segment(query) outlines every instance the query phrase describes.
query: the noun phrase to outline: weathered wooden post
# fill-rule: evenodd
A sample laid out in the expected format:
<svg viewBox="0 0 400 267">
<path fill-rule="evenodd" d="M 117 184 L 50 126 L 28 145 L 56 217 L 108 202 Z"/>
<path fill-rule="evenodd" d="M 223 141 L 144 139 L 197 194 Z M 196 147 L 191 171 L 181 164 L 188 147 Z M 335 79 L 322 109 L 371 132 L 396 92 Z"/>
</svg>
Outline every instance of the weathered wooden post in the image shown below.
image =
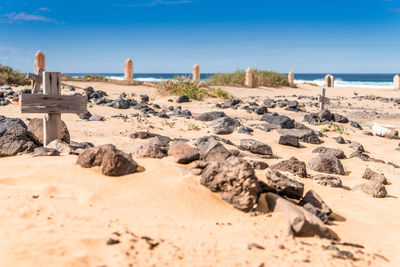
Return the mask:
<svg viewBox="0 0 400 267">
<path fill-rule="evenodd" d="M 397 74 L 396 74 L 393 79 L 394 89 L 400 89 L 400 76 Z"/>
<path fill-rule="evenodd" d="M 325 86 L 328 87 L 334 87 L 334 76 L 329 74 L 325 76 Z"/>
<path fill-rule="evenodd" d="M 129 58 L 127 59 L 126 59 L 124 67 L 124 80 L 129 82 L 130 84 L 133 80 L 133 63 L 131 59 Z"/>
<path fill-rule="evenodd" d="M 320 104 L 320 108 L 321 112 L 325 107 L 325 104 L 330 104 L 330 99 L 326 97 L 326 90 L 327 89 L 323 88 L 322 89 L 321 95 L 318 96 L 318 101 Z"/>
<path fill-rule="evenodd" d="M 19 102 L 20 103 L 21 113 L 48 113 L 48 116 L 43 118 L 43 143 L 46 147 L 51 141 L 62 138 L 61 130 L 62 126 L 61 113 L 85 113 L 87 110 L 87 96 L 78 96 L 74 95 L 70 96 L 61 96 L 61 73 L 57 72 L 43 72 L 43 94 L 21 94 Z"/>
<path fill-rule="evenodd" d="M 253 88 L 253 72 L 251 68 L 249 67 L 246 71 L 245 82 L 245 86 L 249 88 Z"/>
<path fill-rule="evenodd" d="M 288 80 L 290 87 L 294 87 L 294 72 L 292 71 L 291 70 L 288 74 Z"/>
<path fill-rule="evenodd" d="M 200 84 L 200 68 L 198 64 L 195 64 L 193 67 L 192 78 L 193 82 L 199 84 Z"/>
</svg>

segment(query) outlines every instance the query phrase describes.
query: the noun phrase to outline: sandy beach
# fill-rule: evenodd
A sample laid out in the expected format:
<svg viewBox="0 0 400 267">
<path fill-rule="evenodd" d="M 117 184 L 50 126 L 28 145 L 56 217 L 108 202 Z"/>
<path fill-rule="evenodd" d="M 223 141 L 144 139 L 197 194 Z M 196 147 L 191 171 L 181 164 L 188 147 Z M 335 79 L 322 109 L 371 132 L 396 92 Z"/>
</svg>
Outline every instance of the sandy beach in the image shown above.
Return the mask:
<svg viewBox="0 0 400 267">
<path fill-rule="evenodd" d="M 159 159 L 133 157 L 140 167 L 138 172 L 120 177 L 103 176 L 99 167 L 85 169 L 76 164 L 77 155 L 64 155 L 56 157 L 35 157 L 27 155 L 0 158 L 0 197 L 1 201 L 0 234 L 3 241 L 0 245 L 0 266 L 278 266 L 400 266 L 400 234 L 400 169 L 380 162 L 364 161 L 357 157 L 341 160 L 347 174 L 340 176 L 344 187 L 335 188 L 318 184 L 315 180 L 284 173 L 304 184 L 304 192 L 314 189 L 333 211 L 327 226 L 339 236 L 340 240 L 334 241 L 317 237 L 293 237 L 287 234 L 285 214 L 278 212 L 262 214 L 246 213 L 236 209 L 200 183 L 200 177 L 191 173 L 194 162 L 188 165 L 176 164 L 171 156 Z M 138 111 L 131 109 L 118 109 L 89 103 L 88 110 L 92 113 L 104 117 L 104 121 L 86 121 L 73 114 L 63 114 L 62 118 L 67 125 L 72 141 L 90 142 L 95 145 L 112 144 L 126 153 L 132 153 L 135 143 L 144 141 L 128 136 L 135 132 L 146 131 L 174 138 L 193 139 L 213 134 L 209 123 L 182 117 L 159 118 L 153 115 L 149 118 L 128 116 Z M 328 88 L 327 95 L 332 102 L 326 107 L 332 112 L 344 115 L 362 126 L 363 130 L 356 129 L 348 124 L 341 124 L 344 128 L 343 138 L 361 143 L 370 157 L 400 165 L 399 140 L 365 135 L 374 122 L 393 125 L 400 129 L 400 106 L 392 101 L 360 99 L 359 96 L 400 98 L 400 91 L 375 89 Z M 278 144 L 280 134 L 276 131 L 265 132 L 255 127 L 260 123 L 260 116 L 242 109 L 222 109 L 229 116 L 237 119 L 244 125 L 254 128 L 252 136 L 236 132 L 222 136 L 237 145 L 244 138 L 251 138 L 268 144 L 278 159 L 260 159 L 252 153 L 244 154 L 243 159 L 262 160 L 270 165 L 293 156 L 306 163 L 317 155 L 311 151 L 321 145 L 302 143 L 300 149 Z M 140 86 L 126 86 L 97 82 L 78 82 L 68 81 L 63 84 L 72 86 L 80 93 L 88 86 L 107 92 L 109 99 L 117 99 L 122 92 L 137 100 L 146 93 L 150 98 L 150 102 L 166 109 L 170 106 L 180 106 L 191 111 L 193 118 L 208 111 L 222 111 L 215 105 L 225 100 L 213 98 L 185 103 L 175 103 L 177 97 L 159 96 L 155 88 L 147 84 Z M 307 105 L 318 101 L 298 96 L 317 97 L 321 87 L 298 85 L 298 88 L 256 88 L 220 87 L 244 102 L 253 101 L 261 105 L 265 99 L 280 99 L 297 100 L 307 112 L 292 112 L 279 107 L 268 110 L 301 122 L 305 114 L 318 111 L 318 107 Z M 365 181 L 362 177 L 367 167 L 384 175 L 388 181 L 386 198 L 376 198 L 361 192 L 351 191 L 352 187 Z M 29 119 L 42 117 L 36 114 L 21 114 L 17 102 L 0 108 L 0 114 L 10 118 L 20 118 L 28 124 Z M 334 138 L 340 134 L 328 130 L 322 138 L 324 147 L 342 149 L 347 156 L 354 151 L 348 144 L 338 144 Z M 333 245 L 341 250 L 351 252 L 355 259 L 338 257 Z M 265 175 L 265 170 L 256 170 L 256 176 L 261 180 Z M 311 128 L 318 131 L 326 126 L 306 124 Z M 63 88 L 62 94 L 75 93 Z M 228 150 L 236 147 L 223 144 Z M 307 167 L 308 174 L 317 174 Z"/>
</svg>

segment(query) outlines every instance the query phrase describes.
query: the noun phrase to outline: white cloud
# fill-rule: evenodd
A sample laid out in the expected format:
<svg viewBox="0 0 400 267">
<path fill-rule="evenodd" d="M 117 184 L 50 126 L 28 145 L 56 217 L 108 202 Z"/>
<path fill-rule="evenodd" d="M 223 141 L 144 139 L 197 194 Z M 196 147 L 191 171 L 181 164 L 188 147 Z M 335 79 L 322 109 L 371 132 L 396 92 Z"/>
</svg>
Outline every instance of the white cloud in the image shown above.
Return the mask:
<svg viewBox="0 0 400 267">
<path fill-rule="evenodd" d="M 11 12 L 6 14 L 0 15 L 0 23 L 7 23 L 14 24 L 12 23 L 32 22 L 38 22 L 55 23 L 59 23 L 55 20 L 38 14 L 29 14 L 25 12 L 18 12 L 20 13 L 15 12 Z"/>
</svg>

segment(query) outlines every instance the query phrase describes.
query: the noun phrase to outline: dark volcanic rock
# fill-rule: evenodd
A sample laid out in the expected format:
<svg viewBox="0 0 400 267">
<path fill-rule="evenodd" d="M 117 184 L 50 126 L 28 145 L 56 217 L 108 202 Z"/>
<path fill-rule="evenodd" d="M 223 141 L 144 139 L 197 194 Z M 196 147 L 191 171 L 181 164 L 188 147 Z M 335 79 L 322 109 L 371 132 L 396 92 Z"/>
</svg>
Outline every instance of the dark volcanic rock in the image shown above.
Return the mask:
<svg viewBox="0 0 400 267">
<path fill-rule="evenodd" d="M 269 166 L 266 162 L 260 161 L 249 161 L 249 162 L 251 165 L 253 169 L 260 170 L 264 170 L 268 168 Z"/>
<path fill-rule="evenodd" d="M 207 112 L 202 114 L 196 118 L 196 120 L 205 121 L 212 121 L 222 117 L 227 117 L 225 113 L 223 112 L 215 111 L 213 112 Z"/>
<path fill-rule="evenodd" d="M 130 133 L 130 137 L 134 139 L 138 138 L 141 139 L 147 139 L 152 138 L 160 135 L 158 134 L 147 132 L 136 132 L 131 134 Z"/>
<path fill-rule="evenodd" d="M 351 121 L 350 124 L 352 127 L 357 128 L 361 130 L 362 130 L 362 128 L 357 122 L 353 121 Z"/>
<path fill-rule="evenodd" d="M 340 136 L 335 139 L 337 143 L 341 144 L 345 144 L 346 143 L 343 137 Z"/>
<path fill-rule="evenodd" d="M 265 184 L 262 184 L 262 192 L 273 192 L 291 198 L 297 199 L 301 199 L 303 195 L 304 189 L 304 185 L 296 180 L 291 179 L 277 171 L 272 169 L 266 169 L 266 180 Z"/>
<path fill-rule="evenodd" d="M 14 156 L 19 154 L 32 152 L 38 145 L 36 138 L 28 131 L 27 132 L 27 127 L 23 121 L 19 119 L 11 119 L 0 116 L 0 157 Z"/>
<path fill-rule="evenodd" d="M 200 138 L 196 141 L 196 145 L 198 148 L 200 152 L 200 159 L 209 162 L 218 162 L 223 161 L 227 158 L 231 156 L 231 153 L 220 143 L 213 137 L 211 136 L 207 136 L 209 137 L 204 137 Z"/>
<path fill-rule="evenodd" d="M 242 159 L 233 156 L 221 162 L 215 162 L 211 163 L 203 170 L 200 183 L 208 188 L 213 192 L 219 193 L 222 199 L 233 205 L 237 209 L 247 212 L 255 207 L 260 188 L 259 184 L 252 167 L 248 162 Z"/>
<path fill-rule="evenodd" d="M 170 143 L 170 146 L 168 151 L 168 155 L 174 157 L 176 162 L 179 163 L 184 164 L 188 164 L 200 158 L 200 154 L 198 149 L 194 148 L 182 141 L 174 141 Z"/>
<path fill-rule="evenodd" d="M 52 148 L 42 147 L 38 147 L 34 149 L 33 155 L 34 157 L 51 156 L 59 156 L 60 154 L 61 153 L 57 150 Z"/>
<path fill-rule="evenodd" d="M 349 122 L 348 118 L 342 115 L 338 114 L 333 114 L 333 121 L 340 123 L 347 123 Z"/>
<path fill-rule="evenodd" d="M 265 197 L 268 207 L 271 211 L 282 212 L 287 216 L 288 222 L 289 233 L 295 236 L 304 237 L 308 237 L 319 236 L 323 238 L 333 239 L 337 236 L 332 232 L 322 223 L 320 219 L 313 214 L 309 212 L 302 207 L 296 205 L 290 201 L 283 198 L 275 194 L 271 193 L 267 193 L 262 195 L 261 197 Z"/>
<path fill-rule="evenodd" d="M 238 131 L 238 133 L 242 133 L 251 135 L 252 131 L 253 132 L 255 131 L 251 128 L 245 126 L 241 126 Z"/>
<path fill-rule="evenodd" d="M 223 103 L 222 108 L 226 109 L 227 108 L 231 108 L 241 103 L 241 100 L 237 99 L 230 99 L 232 100 L 227 100 Z"/>
<path fill-rule="evenodd" d="M 306 166 L 305 162 L 299 161 L 296 157 L 292 157 L 288 160 L 284 160 L 270 167 L 273 169 L 281 171 L 285 171 L 298 175 L 299 177 L 306 178 L 307 176 Z"/>
<path fill-rule="evenodd" d="M 336 187 L 341 188 L 342 186 L 342 182 L 340 178 L 335 176 L 323 175 L 314 175 L 316 176 L 311 177 L 319 183 L 317 184 L 320 184 L 324 186 Z"/>
<path fill-rule="evenodd" d="M 269 156 L 273 154 L 272 150 L 270 146 L 261 142 L 251 139 L 241 139 L 239 149 L 246 150 L 256 154 L 265 155 L 269 155 Z"/>
<path fill-rule="evenodd" d="M 272 115 L 264 115 L 263 117 L 262 115 L 261 121 L 265 121 L 271 123 L 269 124 L 273 124 L 281 126 L 281 128 L 290 129 L 294 128 L 294 121 L 288 117 L 287 116 L 279 115 L 276 116 Z"/>
<path fill-rule="evenodd" d="M 297 137 L 300 141 L 307 143 L 316 144 L 321 144 L 321 141 L 317 135 L 313 130 L 309 129 L 282 129 L 278 130 L 278 132 L 283 135 L 288 135 Z"/>
<path fill-rule="evenodd" d="M 320 154 L 315 158 L 311 159 L 308 163 L 308 167 L 313 170 L 319 172 L 331 174 L 335 174 L 344 175 L 345 173 L 343 166 L 339 159 L 334 156 L 335 155 L 327 154 Z"/>
<path fill-rule="evenodd" d="M 235 119 L 228 117 L 223 117 L 219 118 L 210 123 L 210 126 L 213 127 L 215 135 L 216 134 L 224 135 L 227 134 L 232 134 L 236 127 L 237 127 L 240 125 L 239 121 Z"/>
<path fill-rule="evenodd" d="M 181 103 L 190 102 L 190 101 L 189 97 L 188 97 L 184 95 L 185 96 L 180 96 L 176 101 L 176 103 Z"/>
<path fill-rule="evenodd" d="M 103 174 L 109 176 L 120 176 L 136 172 L 138 167 L 137 163 L 133 160 L 131 156 L 117 149 L 112 145 L 102 145 L 102 146 L 90 148 L 86 149 L 78 158 L 77 163 L 84 168 L 90 168 L 96 166 L 100 166 Z"/>
<path fill-rule="evenodd" d="M 339 159 L 343 159 L 346 158 L 346 157 L 343 151 L 338 149 L 329 148 L 321 146 L 322 147 L 318 147 L 313 150 L 312 153 L 324 153 L 333 155 L 337 158 Z"/>
<path fill-rule="evenodd" d="M 329 216 L 332 212 L 332 211 L 329 207 L 315 191 L 311 190 L 309 190 L 302 199 L 299 204 L 305 208 L 307 210 L 315 215 L 319 218 L 320 218 L 322 222 L 327 223 L 328 221 Z"/>
<path fill-rule="evenodd" d="M 28 131 L 30 131 L 37 139 L 42 146 L 43 144 L 43 119 L 41 118 L 33 118 L 28 124 Z M 70 135 L 66 125 L 63 120 L 62 122 L 62 127 L 61 132 L 62 130 L 62 136 L 61 141 L 65 142 L 66 143 L 70 143 Z"/>
<path fill-rule="evenodd" d="M 299 148 L 300 147 L 299 138 L 295 136 L 289 135 L 281 135 L 279 139 L 279 144 L 289 146 L 295 147 Z"/>
</svg>

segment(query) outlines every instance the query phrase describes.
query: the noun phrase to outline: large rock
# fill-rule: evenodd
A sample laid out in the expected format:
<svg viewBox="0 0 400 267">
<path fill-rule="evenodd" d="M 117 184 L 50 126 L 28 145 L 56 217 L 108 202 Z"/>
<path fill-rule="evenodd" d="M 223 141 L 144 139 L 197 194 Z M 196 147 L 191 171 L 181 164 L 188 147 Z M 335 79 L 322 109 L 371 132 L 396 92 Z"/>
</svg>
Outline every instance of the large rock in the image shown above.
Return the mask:
<svg viewBox="0 0 400 267">
<path fill-rule="evenodd" d="M 222 135 L 229 134 L 233 133 L 236 127 L 240 126 L 240 124 L 238 120 L 228 117 L 222 117 L 213 121 L 209 126 L 213 127 L 214 133 Z"/>
<path fill-rule="evenodd" d="M 271 169 L 275 169 L 276 170 L 289 172 L 298 175 L 299 177 L 306 178 L 307 176 L 306 166 L 305 162 L 300 161 L 296 158 L 295 157 L 291 157 L 290 159 L 279 162 L 271 167 Z"/>
<path fill-rule="evenodd" d="M 321 144 L 321 141 L 316 133 L 311 129 L 281 129 L 277 131 L 283 135 L 288 135 L 297 137 L 300 141 L 307 143 L 316 144 Z"/>
<path fill-rule="evenodd" d="M 376 198 L 382 198 L 386 197 L 387 193 L 387 191 L 384 185 L 381 183 L 373 181 L 369 181 L 356 186 L 351 190 L 356 191 L 360 191 L 372 196 Z"/>
<path fill-rule="evenodd" d="M 343 151 L 339 149 L 329 148 L 321 146 L 322 147 L 318 147 L 313 150 L 312 153 L 323 153 L 330 154 L 334 156 L 339 159 L 343 159 L 346 158 L 346 157 Z"/>
<path fill-rule="evenodd" d="M 317 181 L 317 183 L 322 185 L 325 186 L 336 187 L 341 188 L 342 186 L 342 182 L 340 178 L 336 176 L 326 175 L 316 175 L 312 177 L 312 178 Z"/>
<path fill-rule="evenodd" d="M 28 124 L 28 131 L 32 132 L 42 146 L 43 144 L 43 119 L 41 118 L 33 118 Z M 65 142 L 66 143 L 70 143 L 70 135 L 66 125 L 63 120 L 62 122 L 62 126 L 61 133 L 62 134 L 61 141 Z"/>
<path fill-rule="evenodd" d="M 240 141 L 240 145 L 239 147 L 240 149 L 249 151 L 255 154 L 266 155 L 270 156 L 273 154 L 272 150 L 270 146 L 261 142 L 251 139 L 241 139 Z"/>
<path fill-rule="evenodd" d="M 132 155 L 134 155 L 138 157 L 147 158 L 155 158 L 160 159 L 167 156 L 168 150 L 168 148 L 149 143 L 138 143 L 133 146 L 132 153 Z"/>
<path fill-rule="evenodd" d="M 304 189 L 304 184 L 301 183 L 295 180 L 291 179 L 277 171 L 272 169 L 266 169 L 266 176 L 265 184 L 262 184 L 262 188 L 263 192 L 273 192 L 291 198 L 297 199 L 301 199 L 303 195 Z M 260 180 L 263 182 L 265 180 Z"/>
<path fill-rule="evenodd" d="M 205 121 L 212 121 L 222 117 L 227 117 L 225 113 L 223 112 L 215 111 L 213 112 L 207 112 L 202 114 L 196 118 L 196 120 Z"/>
<path fill-rule="evenodd" d="M 200 138 L 196 141 L 196 145 L 198 148 L 200 152 L 200 159 L 209 162 L 218 162 L 223 161 L 232 155 L 231 154 L 221 143 L 219 143 L 214 137 L 210 136 L 207 136 L 209 137 L 204 137 Z"/>
<path fill-rule="evenodd" d="M 299 138 L 295 136 L 289 135 L 282 135 L 281 137 L 280 135 L 279 141 L 278 143 L 282 145 L 290 146 L 299 148 L 300 147 Z"/>
<path fill-rule="evenodd" d="M 245 160 L 232 156 L 224 161 L 211 163 L 203 170 L 200 183 L 210 189 L 212 192 L 219 193 L 222 199 L 233 205 L 236 208 L 242 211 L 248 212 L 256 206 L 258 195 L 260 191 L 260 187 L 252 166 Z"/>
<path fill-rule="evenodd" d="M 270 123 L 271 124 L 273 124 L 281 126 L 281 128 L 284 128 L 289 129 L 294 128 L 294 121 L 288 117 L 287 116 L 279 115 L 276 116 L 272 115 L 264 115 L 263 117 L 262 115 L 261 121 L 266 121 Z"/>
<path fill-rule="evenodd" d="M 84 168 L 90 168 L 96 166 L 100 166 L 103 174 L 109 176 L 120 176 L 136 172 L 138 167 L 137 163 L 133 160 L 131 156 L 117 149 L 116 149 L 114 145 L 109 144 L 96 147 L 86 149 L 78 158 L 77 163 Z"/>
<path fill-rule="evenodd" d="M 373 181 L 383 184 L 387 184 L 387 181 L 384 175 L 371 170 L 372 169 L 367 168 L 362 178 Z"/>
<path fill-rule="evenodd" d="M 288 227 L 288 232 L 295 236 L 303 237 L 307 237 L 318 236 L 323 238 L 334 239 L 338 237 L 325 226 L 321 220 L 313 214 L 304 209 L 303 207 L 295 205 L 295 204 L 275 194 L 271 193 L 267 193 L 262 195 L 265 199 L 269 209 L 274 212 L 281 212 L 285 214 L 287 219 Z"/>
<path fill-rule="evenodd" d="M 331 154 L 319 154 L 318 156 L 312 159 L 308 162 L 308 167 L 313 170 L 319 172 L 331 174 L 345 175 L 344 167 L 338 158 Z"/>
<path fill-rule="evenodd" d="M 5 119 L 0 122 L 0 128 L 2 128 L 0 136 L 0 157 L 14 156 L 20 154 L 33 152 L 37 146 L 37 142 L 34 137 L 27 129 L 26 125 L 20 120 L 12 120 L 12 121 Z M 6 126 L 11 126 L 7 129 Z"/>
<path fill-rule="evenodd" d="M 176 162 L 179 163 L 183 164 L 187 164 L 199 159 L 200 158 L 200 154 L 198 149 L 192 147 L 186 143 L 182 141 L 172 141 L 170 145 L 168 152 L 168 155 L 174 157 Z"/>
<path fill-rule="evenodd" d="M 319 218 L 320 218 L 322 222 L 327 223 L 329 218 L 329 216 L 332 212 L 332 211 L 329 207 L 315 191 L 311 190 L 309 190 L 302 199 L 299 204 L 301 205 L 307 210 L 315 215 Z"/>
</svg>

